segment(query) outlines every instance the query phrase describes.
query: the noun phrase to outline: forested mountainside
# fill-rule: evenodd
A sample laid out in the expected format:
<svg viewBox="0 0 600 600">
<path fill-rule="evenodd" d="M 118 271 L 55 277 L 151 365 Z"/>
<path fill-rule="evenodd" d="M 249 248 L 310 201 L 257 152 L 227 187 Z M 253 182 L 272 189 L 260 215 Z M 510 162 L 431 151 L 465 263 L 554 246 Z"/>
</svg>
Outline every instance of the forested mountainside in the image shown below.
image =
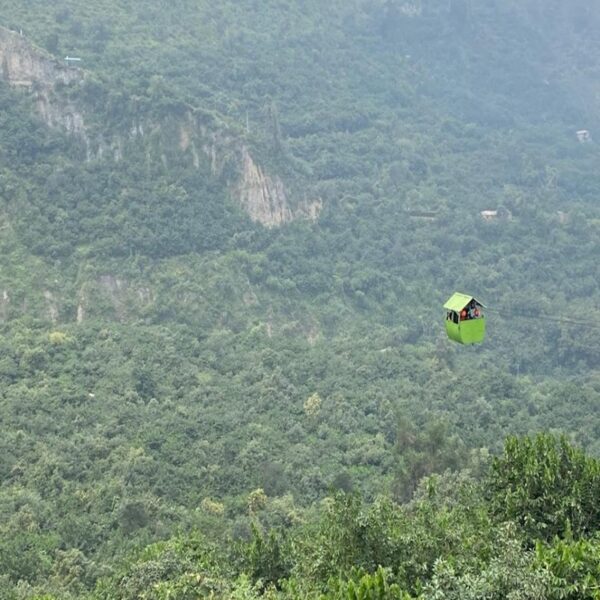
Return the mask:
<svg viewBox="0 0 600 600">
<path fill-rule="evenodd" d="M 227 598 L 598 598 L 599 588 L 600 323 L 599 240 L 600 9 L 584 1 L 357 0 L 149 1 L 0 2 L 0 599 Z M 445 339 L 442 304 L 455 289 L 472 293 L 489 307 L 487 340 L 479 347 L 461 347 Z"/>
</svg>

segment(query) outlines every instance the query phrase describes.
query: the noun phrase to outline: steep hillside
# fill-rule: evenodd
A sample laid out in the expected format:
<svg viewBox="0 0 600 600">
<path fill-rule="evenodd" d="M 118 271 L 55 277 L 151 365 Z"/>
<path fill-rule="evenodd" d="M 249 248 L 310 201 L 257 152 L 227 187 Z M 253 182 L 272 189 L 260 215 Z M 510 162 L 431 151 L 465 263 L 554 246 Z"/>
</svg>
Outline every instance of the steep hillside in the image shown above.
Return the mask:
<svg viewBox="0 0 600 600">
<path fill-rule="evenodd" d="M 517 256 L 528 256 L 538 234 L 545 270 L 528 269 L 527 280 L 541 278 L 525 295 L 545 297 L 567 310 L 561 297 L 572 296 L 572 280 L 585 278 L 593 228 L 576 236 L 586 250 L 564 262 L 559 243 L 556 260 L 545 248 L 548 227 L 572 249 L 571 240 L 561 225 L 573 211 L 579 211 L 581 224 L 594 221 L 596 146 L 578 144 L 574 129 L 590 126 L 584 116 L 575 123 L 569 108 L 582 94 L 547 90 L 545 85 L 521 86 L 517 95 L 503 80 L 539 82 L 544 69 L 563 65 L 546 57 L 566 52 L 574 38 L 570 29 L 557 37 L 544 36 L 528 46 L 531 59 L 512 71 L 504 60 L 513 38 L 499 36 L 518 20 L 521 43 L 526 44 L 536 20 L 527 12 L 487 8 L 450 14 L 443 7 L 398 4 L 337 7 L 266 5 L 258 13 L 250 3 L 209 13 L 205 6 L 166 8 L 157 18 L 151 5 L 128 11 L 126 4 L 89 7 L 64 3 L 44 23 L 17 5 L 4 18 L 58 55 L 83 55 L 84 81 L 59 92 L 33 92 L 45 122 L 64 127 L 80 139 L 80 159 L 57 170 L 50 181 L 42 168 L 26 210 L 33 205 L 19 234 L 36 254 L 66 258 L 77 251 L 87 257 L 140 255 L 158 258 L 234 247 L 260 257 L 269 237 L 244 223 L 241 207 L 256 221 L 270 226 L 298 217 L 320 218 L 321 228 L 313 230 L 328 258 L 347 252 L 339 261 L 310 260 L 314 243 L 284 242 L 294 230 L 275 234 L 276 244 L 308 249 L 310 254 L 289 263 L 278 251 L 264 253 L 278 279 L 301 288 L 296 303 L 307 291 L 339 299 L 339 281 L 350 290 L 350 314 L 370 292 L 373 276 L 365 272 L 362 282 L 353 275 L 356 251 L 379 244 L 380 249 L 361 260 L 359 271 L 376 270 L 387 292 L 386 319 L 399 319 L 396 303 L 422 301 L 422 288 L 444 287 L 426 306 L 432 311 L 450 287 L 461 284 L 505 303 L 502 296 L 523 286 L 520 267 L 501 265 L 499 244 L 488 247 L 489 230 L 503 230 L 512 245 L 527 231 L 532 232 Z M 479 238 L 467 255 L 476 259 L 475 278 L 455 253 L 466 226 Z M 476 224 L 480 210 L 508 208 L 515 224 L 487 227 Z M 461 61 L 451 53 L 444 57 L 425 46 L 429 29 L 444 32 L 445 47 L 460 45 Z M 479 99 L 480 115 L 458 114 L 448 88 L 460 76 L 452 91 Z M 422 251 L 412 236 L 416 225 L 435 241 L 431 251 Z M 486 121 L 484 113 L 497 103 L 513 120 Z M 589 308 L 589 285 L 578 295 Z M 28 241 L 30 231 L 47 231 L 47 235 Z M 551 111 L 541 123 L 531 112 Z M 413 270 L 415 252 L 424 277 Z M 375 299 L 368 306 L 378 312 L 382 301 Z M 481 70 L 486 68 L 490 81 L 482 84 Z M 57 219 L 62 210 L 76 218 Z M 430 284 L 445 271 L 446 281 Z M 419 290 L 406 296 L 413 281 Z M 494 33 L 492 17 L 501 18 Z M 556 283 L 549 290 L 548 272 Z M 81 204 L 83 188 L 89 206 Z"/>
<path fill-rule="evenodd" d="M 60 0 L 51 6 L 38 0 L 0 5 L 0 182 L 0 513 L 0 588 L 9 600 L 51 593 L 58 598 L 111 597 L 122 575 L 136 591 L 135 574 L 154 555 L 164 574 L 190 541 L 151 547 L 140 561 L 122 566 L 132 550 L 197 528 L 218 544 L 252 539 L 252 529 L 314 524 L 321 500 L 332 490 L 355 491 L 369 501 L 381 494 L 406 503 L 427 474 L 467 469 L 475 478 L 488 471 L 488 454 L 499 452 L 506 435 L 559 430 L 594 456 L 600 454 L 600 326 L 598 169 L 598 10 L 583 3 L 428 1 L 318 1 L 154 2 Z M 477 348 L 456 347 L 444 338 L 441 304 L 456 289 L 472 292 L 490 306 L 488 341 Z M 233 551 L 226 557 L 257 581 L 279 548 L 259 536 L 252 569 Z M 492 528 L 485 534 L 512 544 L 517 540 Z"/>
</svg>

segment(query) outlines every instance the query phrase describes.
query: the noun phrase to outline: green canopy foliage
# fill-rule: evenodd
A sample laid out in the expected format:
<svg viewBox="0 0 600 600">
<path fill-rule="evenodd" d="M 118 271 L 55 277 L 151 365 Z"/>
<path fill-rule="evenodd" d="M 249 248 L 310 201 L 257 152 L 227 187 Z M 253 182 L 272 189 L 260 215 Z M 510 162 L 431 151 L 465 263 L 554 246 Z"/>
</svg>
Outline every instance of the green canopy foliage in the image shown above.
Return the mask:
<svg viewBox="0 0 600 600">
<path fill-rule="evenodd" d="M 598 457 L 600 453 L 600 293 L 597 276 L 600 177 L 598 173 L 598 9 L 584 1 L 344 0 L 129 1 L 17 0 L 0 5 L 0 22 L 37 52 L 82 57 L 83 82 L 10 87 L 7 81 L 8 57 L 0 72 L 0 599 L 217 598 L 513 598 L 598 597 Z M 487 343 L 477 349 L 453 348 L 444 340 L 442 303 L 454 289 L 468 290 L 501 313 L 489 313 Z M 313 201 L 321 214 L 269 228 L 251 220 L 241 196 L 245 152 L 261 176 L 284 189 L 288 213 L 298 215 Z M 592 141 L 579 143 L 575 131 L 589 129 Z M 497 210 L 496 218 L 482 219 L 483 210 Z"/>
<path fill-rule="evenodd" d="M 509 438 L 506 443 L 503 456 L 494 459 L 488 486 L 497 519 L 518 520 L 532 538 L 551 540 L 557 536 L 569 533 L 578 538 L 592 533 L 600 529 L 600 508 L 597 501 L 600 493 L 600 461 L 587 455 L 581 450 L 570 445 L 564 436 L 558 439 L 553 436 L 540 434 L 534 438 Z"/>
</svg>

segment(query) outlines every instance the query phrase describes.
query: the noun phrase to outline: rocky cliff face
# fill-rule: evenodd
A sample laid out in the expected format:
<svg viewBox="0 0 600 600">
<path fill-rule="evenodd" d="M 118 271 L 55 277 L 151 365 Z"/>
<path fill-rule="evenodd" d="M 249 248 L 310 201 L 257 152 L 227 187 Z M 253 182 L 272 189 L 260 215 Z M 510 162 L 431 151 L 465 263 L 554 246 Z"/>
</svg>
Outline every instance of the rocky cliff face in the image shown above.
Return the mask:
<svg viewBox="0 0 600 600">
<path fill-rule="evenodd" d="M 241 181 L 239 185 L 239 195 L 242 205 L 248 213 L 252 220 L 272 226 L 278 225 L 292 220 L 292 213 L 288 206 L 286 194 L 283 184 L 279 177 L 272 178 L 264 173 L 260 166 L 255 163 L 248 151 L 245 147 L 242 153 L 243 164 Z"/>
<path fill-rule="evenodd" d="M 51 89 L 58 83 L 68 84 L 83 79 L 83 72 L 79 69 L 70 67 L 61 63 L 41 49 L 35 47 L 25 38 L 19 34 L 0 26 L 0 61 L 2 77 L 12 85 L 30 88 L 36 87 L 40 89 Z"/>
<path fill-rule="evenodd" d="M 289 206 L 285 188 L 280 178 L 267 175 L 260 166 L 255 163 L 247 149 L 243 148 L 241 153 L 243 166 L 241 179 L 237 189 L 240 202 L 253 221 L 258 222 L 270 227 L 277 226 L 298 218 L 307 218 L 313 220 L 317 219 L 322 208 L 322 204 L 320 200 L 310 202 L 302 201 L 296 209 L 292 210 Z"/>
<path fill-rule="evenodd" d="M 10 300 L 9 297 L 8 292 L 5 288 L 0 295 L 0 322 L 3 322 L 7 320 L 8 309 Z"/>
<path fill-rule="evenodd" d="M 84 72 L 80 69 L 62 63 L 41 49 L 34 46 L 24 37 L 0 26 L 0 73 L 2 78 L 12 86 L 26 89 L 34 96 L 36 107 L 40 116 L 48 126 L 62 128 L 81 137 L 85 137 L 85 126 L 82 112 L 72 103 L 56 97 L 55 90 L 58 85 L 67 85 L 81 82 L 84 78 Z"/>
<path fill-rule="evenodd" d="M 87 126 L 84 110 L 63 96 L 57 88 L 61 85 L 77 85 L 84 80 L 84 72 L 80 69 L 63 64 L 41 49 L 35 47 L 19 34 L 0 27 L 0 76 L 12 86 L 24 88 L 34 95 L 36 108 L 40 116 L 49 127 L 61 128 L 84 143 L 86 161 L 109 157 L 116 161 L 121 160 L 129 144 L 146 144 L 148 156 L 155 155 L 166 168 L 171 160 L 180 162 L 183 154 L 194 168 L 200 168 L 201 164 L 208 162 L 213 177 L 225 177 L 231 194 L 254 221 L 269 227 L 278 226 L 298 218 L 317 219 L 322 206 L 320 201 L 296 203 L 294 210 L 290 209 L 290 203 L 283 181 L 277 176 L 270 176 L 254 161 L 248 149 L 222 126 L 210 127 L 191 107 L 177 115 L 159 120 L 139 116 L 132 120 L 130 127 L 117 133 L 94 135 Z"/>
</svg>

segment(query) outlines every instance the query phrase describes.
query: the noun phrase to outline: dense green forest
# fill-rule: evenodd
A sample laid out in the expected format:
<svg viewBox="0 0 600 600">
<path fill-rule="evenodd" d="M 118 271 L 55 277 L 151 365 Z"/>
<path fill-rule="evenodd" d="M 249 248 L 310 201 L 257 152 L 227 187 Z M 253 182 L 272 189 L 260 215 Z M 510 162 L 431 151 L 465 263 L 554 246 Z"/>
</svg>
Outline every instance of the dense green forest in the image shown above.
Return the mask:
<svg viewBox="0 0 600 600">
<path fill-rule="evenodd" d="M 582 1 L 496 0 L 240 0 L 232 1 L 76 0 L 0 2 L 0 230 L 0 600 L 263 598 L 367 599 L 600 598 L 600 287 L 598 283 L 600 160 L 600 8 Z M 489 307 L 487 340 L 479 347 L 462 347 L 445 339 L 442 304 L 455 289 L 472 293 Z"/>
</svg>

